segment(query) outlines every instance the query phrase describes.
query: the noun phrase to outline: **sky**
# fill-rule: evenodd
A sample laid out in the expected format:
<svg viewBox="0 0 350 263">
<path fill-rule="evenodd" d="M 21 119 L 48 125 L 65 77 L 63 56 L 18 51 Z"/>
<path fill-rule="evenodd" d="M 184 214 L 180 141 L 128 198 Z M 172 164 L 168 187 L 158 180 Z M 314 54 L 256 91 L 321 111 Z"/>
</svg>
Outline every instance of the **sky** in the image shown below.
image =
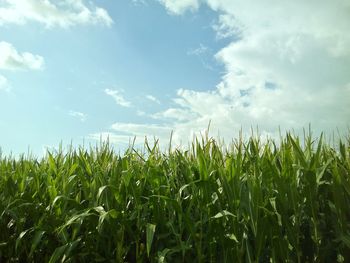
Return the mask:
<svg viewBox="0 0 350 263">
<path fill-rule="evenodd" d="M 281 131 L 292 130 L 299 133 L 310 125 L 314 133 L 348 133 L 350 124 L 350 4 L 349 0 L 318 1 L 234 0 L 0 0 L 0 147 L 5 154 L 32 152 L 39 155 L 49 148 L 71 144 L 77 145 L 94 143 L 107 139 L 122 150 L 136 137 L 136 144 L 142 144 L 145 137 L 159 139 L 160 143 L 168 144 L 171 132 L 173 145 L 185 146 L 197 135 L 203 134 L 210 123 L 210 135 L 229 141 L 241 131 L 250 134 L 250 129 L 258 127 L 259 133 L 273 138 Z"/>
</svg>

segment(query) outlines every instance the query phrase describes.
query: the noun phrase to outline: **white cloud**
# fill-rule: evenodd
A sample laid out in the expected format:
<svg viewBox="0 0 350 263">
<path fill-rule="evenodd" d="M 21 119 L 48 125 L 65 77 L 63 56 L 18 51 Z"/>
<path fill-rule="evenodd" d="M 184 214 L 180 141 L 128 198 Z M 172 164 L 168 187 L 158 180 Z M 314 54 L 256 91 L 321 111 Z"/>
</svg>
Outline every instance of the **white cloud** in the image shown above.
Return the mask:
<svg viewBox="0 0 350 263">
<path fill-rule="evenodd" d="M 147 115 L 146 112 L 139 110 L 137 110 L 136 113 L 138 116 L 146 116 Z"/>
<path fill-rule="evenodd" d="M 162 149 L 167 148 L 171 138 L 172 146 L 176 147 L 187 148 L 188 146 L 188 142 L 192 141 L 194 137 L 205 135 L 205 130 L 208 126 L 208 122 L 204 120 L 198 120 L 196 123 L 192 122 L 190 126 L 188 123 L 175 124 L 175 126 L 172 124 L 147 124 L 125 123 L 115 123 L 111 126 L 112 132 L 105 132 L 92 134 L 88 135 L 90 139 L 98 140 L 102 139 L 104 141 L 108 138 L 110 142 L 121 144 L 125 146 L 126 142 L 132 142 L 135 138 L 135 145 L 138 147 L 142 146 L 146 138 L 152 147 L 152 145 L 155 140 L 159 140 L 159 143 Z"/>
<path fill-rule="evenodd" d="M 153 125 L 144 124 L 124 123 L 114 123 L 111 128 L 113 130 L 117 132 L 127 133 L 131 135 L 144 136 L 152 136 L 157 133 L 159 134 L 166 135 L 170 135 L 171 129 L 171 128 L 159 125 L 151 124 Z"/>
<path fill-rule="evenodd" d="M 73 110 L 69 111 L 69 115 L 73 117 L 78 118 L 81 122 L 85 122 L 87 118 L 87 115 L 81 112 L 75 111 L 71 111 Z"/>
<path fill-rule="evenodd" d="M 100 141 L 99 140 L 105 141 L 109 140 L 109 142 L 118 144 L 125 147 L 133 143 L 133 141 L 136 146 L 141 146 L 145 143 L 145 139 L 150 140 L 152 140 L 153 136 L 153 135 L 148 134 L 148 136 L 144 134 L 135 134 L 129 133 L 125 135 L 126 134 L 117 134 L 114 132 L 102 132 L 100 133 L 94 133 L 89 135 L 88 138 L 89 139 Z M 162 137 L 169 141 L 171 131 Z M 145 126 L 141 125 L 139 127 L 140 129 Z M 123 124 L 126 125 L 128 124 Z"/>
<path fill-rule="evenodd" d="M 311 0 L 279 1 L 266 0 L 262 1 L 244 0 L 204 0 L 200 2 L 206 4 L 219 15 L 214 28 L 219 38 L 226 38 L 232 42 L 217 52 L 215 58 L 225 66 L 225 72 L 217 86 L 207 91 L 196 91 L 189 89 L 180 89 L 173 100 L 175 104 L 165 110 L 152 115 L 160 124 L 147 124 L 117 123 L 113 125 L 114 134 L 122 133 L 131 136 L 158 136 L 163 143 L 168 143 L 170 130 L 174 131 L 173 142 L 177 144 L 186 143 L 205 129 L 211 120 L 211 135 L 230 140 L 240 132 L 249 133 L 251 128 L 259 127 L 260 134 L 278 137 L 279 127 L 282 131 L 292 129 L 297 132 L 311 124 L 314 132 L 324 131 L 329 134 L 338 128 L 342 132 L 346 132 L 350 124 L 350 73 L 350 36 L 348 32 L 350 25 L 350 5 L 348 0 L 322 1 Z M 189 9 L 198 9 L 199 1 L 173 1 L 161 1 L 168 11 L 179 15 Z"/>
<path fill-rule="evenodd" d="M 222 39 L 231 37 L 232 38 L 240 38 L 242 33 L 241 31 L 244 26 L 237 20 L 235 16 L 230 15 L 226 14 L 220 14 L 218 17 L 217 22 L 214 23 L 212 27 L 216 31 L 217 39 Z"/>
<path fill-rule="evenodd" d="M 11 89 L 10 83 L 9 82 L 4 76 L 0 75 L 0 91 L 2 91 L 9 92 Z"/>
<path fill-rule="evenodd" d="M 197 10 L 199 7 L 199 1 L 197 0 L 159 0 L 159 2 L 163 4 L 170 13 L 177 14 L 181 14 L 187 11 L 188 10 Z"/>
<path fill-rule="evenodd" d="M 137 6 L 140 5 L 147 5 L 149 4 L 145 1 L 147 0 L 132 0 L 132 3 Z"/>
<path fill-rule="evenodd" d="M 189 121 L 199 116 L 195 113 L 191 112 L 187 109 L 175 108 L 170 108 L 166 110 L 152 115 L 151 116 L 152 118 L 160 120 L 167 120 L 167 119 L 175 121 L 181 121 L 179 122 L 185 121 Z"/>
<path fill-rule="evenodd" d="M 194 55 L 199 56 L 206 53 L 208 51 L 208 47 L 202 44 L 200 44 L 198 48 L 192 49 L 187 52 L 188 55 Z"/>
<path fill-rule="evenodd" d="M 205 92 L 181 90 L 175 100 L 177 106 L 156 115 L 166 117 L 169 113 L 180 112 L 179 116 L 184 116 L 173 123 L 174 127 L 179 125 L 178 121 L 186 118 L 186 112 L 192 117 L 187 121 L 188 127 L 199 119 L 212 119 L 212 127 L 218 127 L 221 133 L 229 135 L 229 129 L 259 125 L 260 130 L 271 133 L 277 130 L 278 126 L 287 129 L 300 129 L 311 123 L 315 130 L 326 130 L 345 129 L 350 121 L 350 93 L 348 87 L 350 80 L 349 70 L 350 66 L 350 37 L 348 33 L 350 26 L 350 6 L 347 0 L 325 1 L 277 1 L 267 0 L 263 1 L 243 0 L 208 0 L 201 1 L 218 13 L 218 20 L 214 27 L 219 37 L 229 37 L 233 41 L 216 54 L 216 59 L 225 65 L 226 72 L 215 89 Z M 191 7 L 190 3 L 186 4 L 180 13 Z M 180 4 L 180 1 L 173 1 L 173 5 Z M 164 5 L 168 10 L 172 6 Z M 284 14 L 288 9 L 288 17 Z"/>
<path fill-rule="evenodd" d="M 130 107 L 132 106 L 131 102 L 127 101 L 123 96 L 120 91 L 116 90 L 106 89 L 103 91 L 108 95 L 112 97 L 118 105 L 125 107 Z"/>
<path fill-rule="evenodd" d="M 105 9 L 96 6 L 90 2 L 86 3 L 88 1 L 80 0 L 62 0 L 58 1 L 46 0 L 2 0 L 0 3 L 0 25 L 7 24 L 25 24 L 30 21 L 34 21 L 43 24 L 48 28 L 56 26 L 63 27 L 65 28 L 79 24 L 103 24 L 110 27 L 114 22 Z"/>
<path fill-rule="evenodd" d="M 0 69 L 7 70 L 42 70 L 44 67 L 44 58 L 38 55 L 27 52 L 20 53 L 9 43 L 1 41 L 0 44 Z"/>
<path fill-rule="evenodd" d="M 215 71 L 215 67 L 212 65 L 211 64 L 212 58 L 211 49 L 204 45 L 205 44 L 200 43 L 198 48 L 190 49 L 187 53 L 187 55 L 194 56 L 198 57 L 199 60 L 203 66 L 205 68 L 212 71 Z"/>
<path fill-rule="evenodd" d="M 102 132 L 100 133 L 94 133 L 89 135 L 88 138 L 88 139 L 105 141 L 109 140 L 109 142 L 114 143 L 121 144 L 119 143 L 125 144 L 128 142 L 132 142 L 132 137 L 127 135 L 117 135 L 113 133 L 109 132 Z"/>
<path fill-rule="evenodd" d="M 149 100 L 158 104 L 160 104 L 160 101 L 155 97 L 151 95 L 146 95 L 146 98 Z"/>
</svg>

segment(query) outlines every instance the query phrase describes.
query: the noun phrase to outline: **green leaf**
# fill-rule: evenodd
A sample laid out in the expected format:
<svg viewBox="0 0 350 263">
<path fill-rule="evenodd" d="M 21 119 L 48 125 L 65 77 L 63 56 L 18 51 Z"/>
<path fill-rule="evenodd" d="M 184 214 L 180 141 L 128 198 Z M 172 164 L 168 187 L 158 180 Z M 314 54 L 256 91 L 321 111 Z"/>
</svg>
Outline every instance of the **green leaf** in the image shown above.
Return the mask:
<svg viewBox="0 0 350 263">
<path fill-rule="evenodd" d="M 16 240 L 15 249 L 17 251 L 20 244 L 22 240 L 27 233 L 32 231 L 33 229 L 34 228 L 30 228 L 21 232 Z"/>
<path fill-rule="evenodd" d="M 149 256 L 153 240 L 156 227 L 156 225 L 148 223 L 146 227 L 146 241 L 147 255 Z"/>
<path fill-rule="evenodd" d="M 158 263 L 166 263 L 166 256 L 171 250 L 167 248 L 163 249 L 162 251 L 160 251 L 157 253 L 158 257 Z"/>
<path fill-rule="evenodd" d="M 343 160 L 344 160 L 348 159 L 345 157 L 347 156 L 346 153 L 346 148 L 344 142 L 343 144 L 341 140 L 339 144 L 339 149 Z"/>
<path fill-rule="evenodd" d="M 105 189 L 107 189 L 108 185 L 103 185 L 105 186 L 100 187 L 98 191 L 97 198 L 97 200 L 99 200 L 101 196 Z"/>
<path fill-rule="evenodd" d="M 350 250 L 350 235 L 345 235 L 345 234 L 341 236 L 340 239 Z"/>
<path fill-rule="evenodd" d="M 39 230 L 40 231 L 36 231 L 35 235 L 32 241 L 32 244 L 30 252 L 29 257 L 31 257 L 35 251 L 36 248 L 40 242 L 45 233 L 45 231 Z"/>
<path fill-rule="evenodd" d="M 225 236 L 230 239 L 236 242 L 237 243 L 239 243 L 236 236 L 234 236 L 236 235 L 232 233 L 230 234 L 226 234 Z"/>
<path fill-rule="evenodd" d="M 74 175 L 73 174 L 79 166 L 77 163 L 74 163 L 70 168 L 68 174 L 68 176 Z"/>
<path fill-rule="evenodd" d="M 118 212 L 114 209 L 112 209 L 108 211 L 108 214 L 114 219 L 116 219 L 118 216 Z"/>
<path fill-rule="evenodd" d="M 49 263 L 56 263 L 59 259 L 63 258 L 63 256 L 68 246 L 68 244 L 64 245 L 60 247 L 56 248 L 49 261 Z"/>
<path fill-rule="evenodd" d="M 55 159 L 52 153 L 48 152 L 48 160 L 50 169 L 52 170 L 55 175 L 57 175 L 57 167 Z"/>
<path fill-rule="evenodd" d="M 230 212 L 226 210 L 224 210 L 220 212 L 215 215 L 216 216 L 210 217 L 215 219 L 228 216 L 236 217 L 235 215 Z"/>
<path fill-rule="evenodd" d="M 307 167 L 307 163 L 305 157 L 305 156 L 301 148 L 300 147 L 299 143 L 295 143 L 297 142 L 291 137 L 293 136 L 289 135 L 290 142 L 292 143 L 293 148 L 296 155 L 296 156 L 302 165 L 304 169 L 305 168 Z"/>
</svg>

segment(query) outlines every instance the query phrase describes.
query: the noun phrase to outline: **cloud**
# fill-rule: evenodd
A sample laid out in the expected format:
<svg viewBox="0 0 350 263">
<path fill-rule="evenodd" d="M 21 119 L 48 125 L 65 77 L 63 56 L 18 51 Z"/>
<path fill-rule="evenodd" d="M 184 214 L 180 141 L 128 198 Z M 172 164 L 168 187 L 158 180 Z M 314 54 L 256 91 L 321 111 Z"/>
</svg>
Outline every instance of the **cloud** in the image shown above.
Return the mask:
<svg viewBox="0 0 350 263">
<path fill-rule="evenodd" d="M 146 98 L 149 100 L 158 104 L 160 104 L 160 101 L 155 97 L 151 95 L 146 95 Z"/>
<path fill-rule="evenodd" d="M 2 0 L 0 3 L 0 25 L 9 24 L 17 24 L 21 25 L 31 21 L 37 22 L 43 24 L 48 28 L 56 26 L 65 28 L 80 24 L 84 25 L 89 24 L 102 24 L 108 26 L 112 25 L 113 21 L 106 10 L 96 6 L 90 2 L 88 4 L 83 0 L 63 0 L 59 1 L 45 0 Z"/>
<path fill-rule="evenodd" d="M 191 123 L 191 127 L 187 123 L 177 124 L 175 127 L 171 124 L 147 124 L 125 123 L 116 122 L 111 127 L 112 132 L 105 132 L 92 134 L 88 135 L 90 139 L 99 140 L 105 140 L 109 137 L 110 142 L 126 145 L 126 142 L 132 142 L 135 138 L 135 144 L 138 148 L 143 145 L 146 139 L 152 144 L 155 140 L 159 140 L 159 143 L 162 149 L 167 148 L 170 142 L 170 137 L 173 146 L 176 147 L 184 148 L 188 147 L 188 142 L 192 141 L 194 137 L 198 137 L 205 134 L 205 131 L 208 126 L 208 122 L 203 123 L 199 119 L 197 123 Z"/>
<path fill-rule="evenodd" d="M 202 134 L 211 121 L 211 136 L 219 136 L 228 142 L 242 130 L 245 135 L 250 134 L 250 129 L 258 126 L 260 134 L 278 138 L 279 128 L 283 131 L 293 129 L 297 134 L 310 124 L 315 133 L 324 131 L 329 135 L 338 129 L 343 133 L 347 132 L 350 125 L 350 73 L 350 36 L 348 32 L 350 25 L 350 3 L 346 0 L 324 1 L 311 0 L 281 1 L 266 0 L 262 1 L 244 0 L 204 0 L 199 3 L 205 4 L 217 14 L 217 20 L 213 28 L 220 38 L 225 38 L 230 42 L 215 54 L 215 58 L 224 65 L 225 70 L 219 83 L 210 90 L 202 91 L 187 89 L 179 89 L 173 100 L 174 104 L 166 110 L 151 115 L 158 124 L 117 123 L 112 126 L 113 134 L 123 134 L 123 136 L 157 136 L 163 144 L 168 142 L 170 131 L 173 131 L 173 144 L 183 145 L 192 140 L 193 136 Z M 160 1 L 170 13 L 181 14 L 189 10 L 196 10 L 200 6 L 198 1 L 174 1 Z"/>
<path fill-rule="evenodd" d="M 147 0 L 132 0 L 132 3 L 136 6 L 143 5 L 147 5 L 149 4 L 145 1 Z"/>
<path fill-rule="evenodd" d="M 151 146 L 154 141 L 153 139 L 159 139 L 159 137 L 155 138 L 151 135 L 146 136 L 143 134 L 144 135 L 122 134 L 117 134 L 114 132 L 102 132 L 98 133 L 89 134 L 86 139 L 89 139 L 97 141 L 107 141 L 107 139 L 110 143 L 114 143 L 118 145 L 118 147 L 122 149 L 127 147 L 131 145 L 132 144 L 138 148 L 143 147 L 146 139 L 150 144 Z M 164 142 L 162 139 L 162 145 L 164 145 L 169 142 L 171 131 L 161 138 L 165 138 Z M 142 124 L 139 128 L 143 127 Z"/>
<path fill-rule="evenodd" d="M 9 43 L 1 41 L 0 44 L 0 69 L 7 70 L 42 70 L 44 67 L 44 58 L 38 55 L 27 52 L 20 53 Z"/>
<path fill-rule="evenodd" d="M 0 75 L 0 91 L 10 92 L 9 91 L 11 90 L 11 86 L 10 86 L 9 82 L 4 76 Z"/>
<path fill-rule="evenodd" d="M 85 122 L 87 118 L 87 115 L 81 112 L 75 111 L 71 111 L 73 110 L 69 111 L 69 115 L 73 117 L 78 118 L 81 122 Z"/>
<path fill-rule="evenodd" d="M 95 133 L 88 135 L 88 139 L 99 141 L 100 140 L 105 141 L 109 140 L 109 142 L 114 143 L 121 144 L 125 144 L 128 142 L 132 142 L 132 137 L 131 137 L 127 135 L 117 135 L 113 133 L 109 132 L 103 132 L 99 133 Z"/>
<path fill-rule="evenodd" d="M 197 0 L 159 0 L 160 4 L 161 2 L 169 12 L 175 14 L 181 14 L 187 11 L 187 10 L 191 10 L 193 11 L 198 9 L 199 7 L 199 1 Z"/>
<path fill-rule="evenodd" d="M 306 1 L 278 2 L 270 0 L 261 1 L 231 0 L 208 0 L 202 2 L 219 14 L 214 29 L 220 38 L 232 39 L 229 44 L 217 52 L 215 58 L 225 66 L 225 73 L 216 87 L 206 92 L 187 90 L 180 90 L 175 101 L 177 106 L 157 114 L 164 117 L 176 111 L 178 116 L 184 116 L 173 123 L 175 128 L 179 125 L 178 121 L 185 119 L 187 113 L 191 117 L 187 122 L 189 127 L 200 119 L 212 119 L 212 127 L 217 127 L 228 136 L 229 129 L 259 125 L 260 130 L 270 133 L 277 130 L 279 126 L 286 129 L 300 129 L 310 124 L 318 131 L 329 131 L 337 128 L 346 129 L 350 122 L 349 91 L 350 76 L 348 72 L 350 65 L 350 37 L 347 32 L 350 25 L 350 6 L 347 0 L 325 1 Z M 182 4 L 181 14 L 191 7 L 191 3 Z M 168 10 L 173 7 L 163 3 Z M 173 1 L 173 5 L 180 4 L 180 1 Z M 174 6 L 173 14 L 179 13 Z M 284 14 L 288 9 L 288 17 Z"/>
<path fill-rule="evenodd" d="M 131 102 L 127 101 L 122 95 L 120 91 L 116 90 L 106 89 L 104 90 L 105 94 L 106 94 L 112 97 L 118 105 L 125 107 L 130 107 L 132 106 Z"/>
<path fill-rule="evenodd" d="M 192 49 L 187 52 L 188 55 L 194 55 L 199 56 L 206 53 L 208 51 L 208 47 L 202 44 L 200 44 L 198 48 Z"/>
<path fill-rule="evenodd" d="M 118 123 L 114 123 L 111 127 L 111 129 L 115 131 L 124 133 L 128 133 L 131 135 L 147 135 L 152 136 L 155 132 L 162 133 L 170 134 L 171 130 L 170 128 L 164 127 L 159 125 L 151 124 L 153 125 L 143 124 L 126 123 L 122 123 L 116 122 Z"/>
<path fill-rule="evenodd" d="M 212 71 L 215 71 L 215 68 L 212 64 L 211 66 L 212 56 L 210 48 L 201 43 L 200 43 L 198 48 L 190 49 L 187 53 L 187 55 L 192 56 L 196 56 L 199 60 L 203 66 L 205 68 Z"/>
<path fill-rule="evenodd" d="M 136 111 L 137 116 L 146 116 L 147 115 L 146 112 L 139 110 Z"/>
<path fill-rule="evenodd" d="M 98 142 L 101 141 L 103 142 L 110 141 L 108 142 L 116 145 L 116 150 L 122 152 L 127 150 L 130 146 L 131 146 L 135 147 L 133 148 L 139 150 L 145 149 L 145 141 L 146 143 L 146 140 L 150 147 L 152 147 L 158 138 L 138 136 L 123 135 L 119 135 L 112 132 L 99 132 L 101 133 L 97 133 L 89 134 L 86 138 L 86 139 L 96 141 Z M 170 137 L 168 136 L 167 141 L 168 139 L 168 142 L 160 145 L 164 151 L 168 145 Z"/>
<path fill-rule="evenodd" d="M 166 110 L 161 112 L 156 113 L 150 116 L 152 117 L 152 118 L 160 120 L 168 120 L 179 121 L 179 122 L 192 120 L 198 116 L 196 113 L 190 112 L 186 109 L 176 108 L 170 108 Z"/>
</svg>

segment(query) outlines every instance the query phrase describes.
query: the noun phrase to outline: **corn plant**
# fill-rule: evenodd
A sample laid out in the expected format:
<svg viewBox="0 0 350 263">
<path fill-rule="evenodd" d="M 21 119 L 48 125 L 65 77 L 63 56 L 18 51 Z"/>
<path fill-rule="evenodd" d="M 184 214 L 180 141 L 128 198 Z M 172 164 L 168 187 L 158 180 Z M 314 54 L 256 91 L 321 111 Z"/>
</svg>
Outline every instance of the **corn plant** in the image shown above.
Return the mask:
<svg viewBox="0 0 350 263">
<path fill-rule="evenodd" d="M 0 262 L 325 262 L 350 262 L 350 140 L 340 141 L 336 148 L 328 146 L 322 136 L 315 141 L 309 134 L 303 140 L 288 133 L 278 142 L 271 140 L 263 141 L 257 136 L 244 140 L 240 138 L 226 148 L 211 138 L 195 139 L 188 150 L 171 149 L 167 152 L 161 151 L 157 142 L 151 147 L 146 141 L 144 152 L 131 147 L 122 155 L 116 154 L 109 142 L 87 149 L 82 148 L 47 152 L 46 156 L 40 159 L 24 155 L 18 158 L 0 155 Z"/>
</svg>

